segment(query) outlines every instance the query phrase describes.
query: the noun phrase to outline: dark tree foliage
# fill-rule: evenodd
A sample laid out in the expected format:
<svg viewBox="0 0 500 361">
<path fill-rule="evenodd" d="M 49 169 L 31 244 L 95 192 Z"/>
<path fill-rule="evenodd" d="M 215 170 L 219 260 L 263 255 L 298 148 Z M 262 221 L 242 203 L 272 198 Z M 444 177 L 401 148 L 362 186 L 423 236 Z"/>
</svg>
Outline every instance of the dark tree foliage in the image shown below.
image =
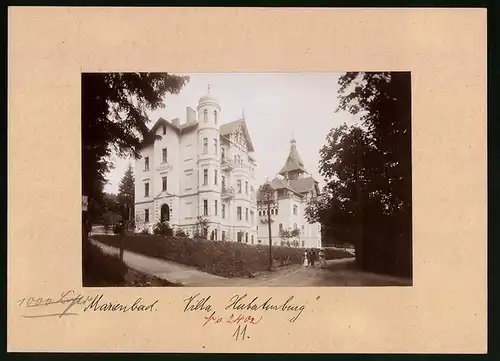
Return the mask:
<svg viewBox="0 0 500 361">
<path fill-rule="evenodd" d="M 410 276 L 412 271 L 411 218 L 411 86 L 410 73 L 401 72 L 381 73 L 353 73 L 340 76 L 339 105 L 337 111 L 343 110 L 360 117 L 360 123 L 354 126 L 343 125 L 330 131 L 325 144 L 320 151 L 320 173 L 328 180 L 323 196 L 307 208 L 306 213 L 310 221 L 319 221 L 322 225 L 326 239 L 333 239 L 338 243 L 355 243 L 357 262 L 362 268 L 373 271 L 399 275 Z"/>
<path fill-rule="evenodd" d="M 146 111 L 164 107 L 163 100 L 167 93 L 177 94 L 184 85 L 189 81 L 188 77 L 174 75 L 163 73 L 83 73 L 82 78 L 82 193 L 89 197 L 89 211 L 82 219 L 87 230 L 93 219 L 97 218 L 102 211 L 103 195 L 103 188 L 106 181 L 105 175 L 113 166 L 110 157 L 114 151 L 121 157 L 131 156 L 136 158 L 140 157 L 141 144 L 145 141 L 149 141 L 155 135 L 149 132 L 148 124 L 150 120 L 147 115 Z"/>
<path fill-rule="evenodd" d="M 132 212 L 129 216 L 132 221 L 134 218 L 133 210 L 135 194 L 134 195 L 135 189 L 135 183 L 133 170 L 131 164 L 129 164 L 121 181 L 119 185 L 119 190 L 117 200 L 122 205 L 127 205 Z"/>
<path fill-rule="evenodd" d="M 119 156 L 128 156 L 139 157 L 142 142 L 151 136 L 147 125 L 150 121 L 146 113 L 147 110 L 155 110 L 164 106 L 163 99 L 168 92 L 176 94 L 190 78 L 162 73 L 84 73 L 82 77 L 82 150 L 83 194 L 91 196 L 96 192 L 95 188 L 106 182 L 105 175 L 112 166 L 109 157 L 114 149 Z"/>
</svg>

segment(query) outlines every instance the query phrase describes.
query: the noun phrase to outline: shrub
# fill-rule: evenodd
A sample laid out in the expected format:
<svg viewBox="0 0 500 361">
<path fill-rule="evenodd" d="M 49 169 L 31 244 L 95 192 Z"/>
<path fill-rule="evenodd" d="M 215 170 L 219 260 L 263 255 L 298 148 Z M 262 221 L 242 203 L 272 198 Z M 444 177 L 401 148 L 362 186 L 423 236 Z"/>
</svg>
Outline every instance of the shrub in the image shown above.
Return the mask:
<svg viewBox="0 0 500 361">
<path fill-rule="evenodd" d="M 252 277 L 253 273 L 267 270 L 269 265 L 269 249 L 267 245 L 250 245 L 234 242 L 210 241 L 198 238 L 164 237 L 141 235 L 125 236 L 124 245 L 125 249 L 148 256 L 175 262 L 195 267 L 202 271 L 225 277 Z M 299 248 L 272 246 L 273 266 L 278 267 L 302 263 L 304 250 Z M 95 235 L 96 240 L 111 246 L 119 247 L 119 237 L 113 236 Z M 337 251 L 333 256 L 339 258 L 352 257 L 344 252 Z"/>
<path fill-rule="evenodd" d="M 113 227 L 113 233 L 116 235 L 122 234 L 121 233 L 123 229 L 123 224 L 121 223 L 116 223 Z"/>
<path fill-rule="evenodd" d="M 150 235 L 149 229 L 147 228 L 142 229 L 139 233 L 139 234 L 144 235 Z"/>
<path fill-rule="evenodd" d="M 179 228 L 175 233 L 175 236 L 178 237 L 186 237 L 184 238 L 188 237 L 188 236 L 183 229 Z"/>
<path fill-rule="evenodd" d="M 173 230 L 169 223 L 165 221 L 160 221 L 154 226 L 153 233 L 154 235 L 165 236 L 172 236 L 173 234 Z"/>
</svg>

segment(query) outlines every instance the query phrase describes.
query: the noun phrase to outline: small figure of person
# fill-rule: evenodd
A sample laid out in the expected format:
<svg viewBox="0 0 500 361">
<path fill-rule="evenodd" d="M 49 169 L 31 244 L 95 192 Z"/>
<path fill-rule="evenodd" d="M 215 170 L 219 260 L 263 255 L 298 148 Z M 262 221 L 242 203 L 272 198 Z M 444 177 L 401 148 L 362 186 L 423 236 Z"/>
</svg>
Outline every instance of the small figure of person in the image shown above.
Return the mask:
<svg viewBox="0 0 500 361">
<path fill-rule="evenodd" d="M 303 265 L 306 267 L 310 266 L 309 265 L 309 251 L 306 249 L 304 252 L 304 258 Z"/>
<path fill-rule="evenodd" d="M 316 250 L 314 249 L 312 249 L 311 254 L 312 252 L 311 259 L 312 267 L 315 267 L 316 262 L 317 258 Z"/>
<path fill-rule="evenodd" d="M 319 255 L 320 268 L 326 268 L 327 264 L 326 263 L 326 257 L 324 251 L 321 249 L 320 248 Z"/>
</svg>

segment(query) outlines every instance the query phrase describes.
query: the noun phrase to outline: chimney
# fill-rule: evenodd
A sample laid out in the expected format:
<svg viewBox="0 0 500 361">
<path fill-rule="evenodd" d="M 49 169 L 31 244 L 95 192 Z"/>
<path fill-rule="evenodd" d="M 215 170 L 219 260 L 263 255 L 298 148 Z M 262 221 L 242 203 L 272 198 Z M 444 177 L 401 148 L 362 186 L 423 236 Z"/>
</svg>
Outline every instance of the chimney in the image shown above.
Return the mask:
<svg viewBox="0 0 500 361">
<path fill-rule="evenodd" d="M 196 120 L 196 111 L 194 110 L 190 107 L 186 107 L 186 115 L 187 123 L 194 123 Z"/>
<path fill-rule="evenodd" d="M 180 126 L 180 119 L 178 118 L 176 118 L 171 121 L 173 125 L 177 127 L 178 129 Z"/>
</svg>

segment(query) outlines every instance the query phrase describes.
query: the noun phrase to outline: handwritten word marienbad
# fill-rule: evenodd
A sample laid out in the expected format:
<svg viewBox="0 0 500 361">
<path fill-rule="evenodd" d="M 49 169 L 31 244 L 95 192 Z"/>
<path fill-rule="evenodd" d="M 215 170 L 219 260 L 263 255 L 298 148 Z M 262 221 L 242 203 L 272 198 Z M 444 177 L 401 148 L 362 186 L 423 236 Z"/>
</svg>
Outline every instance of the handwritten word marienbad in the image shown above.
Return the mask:
<svg viewBox="0 0 500 361">
<path fill-rule="evenodd" d="M 199 294 L 189 297 L 184 300 L 185 304 L 184 312 L 199 311 L 203 311 L 210 314 L 204 318 L 206 321 L 204 326 L 210 323 L 226 323 L 230 324 L 234 323 L 238 324 L 243 323 L 257 324 L 261 321 L 262 317 L 258 318 L 250 315 L 247 313 L 260 311 L 267 312 L 287 312 L 292 314 L 288 321 L 294 323 L 300 316 L 305 309 L 305 305 L 293 303 L 294 296 L 289 297 L 285 302 L 275 302 L 271 296 L 263 301 L 259 300 L 258 296 L 251 299 L 247 294 L 239 295 L 235 295 L 230 298 L 224 308 L 225 311 L 231 311 L 231 314 L 225 317 L 217 314 L 210 303 L 211 296 L 203 297 Z M 232 311 L 240 311 L 236 313 Z"/>
<path fill-rule="evenodd" d="M 117 302 L 104 300 L 104 295 L 100 294 L 93 296 L 85 296 L 72 290 L 62 292 L 60 297 L 56 298 L 44 297 L 26 297 L 19 300 L 18 306 L 28 308 L 38 308 L 42 313 L 31 315 L 22 315 L 26 318 L 52 317 L 51 316 L 59 317 L 74 315 L 80 315 L 76 311 L 78 307 L 83 308 L 83 312 L 87 312 L 91 311 L 98 312 L 149 312 L 156 311 L 155 307 L 159 300 L 150 303 L 144 304 L 142 298 L 138 298 L 133 302 L 129 304 L 124 304 Z"/>
</svg>

